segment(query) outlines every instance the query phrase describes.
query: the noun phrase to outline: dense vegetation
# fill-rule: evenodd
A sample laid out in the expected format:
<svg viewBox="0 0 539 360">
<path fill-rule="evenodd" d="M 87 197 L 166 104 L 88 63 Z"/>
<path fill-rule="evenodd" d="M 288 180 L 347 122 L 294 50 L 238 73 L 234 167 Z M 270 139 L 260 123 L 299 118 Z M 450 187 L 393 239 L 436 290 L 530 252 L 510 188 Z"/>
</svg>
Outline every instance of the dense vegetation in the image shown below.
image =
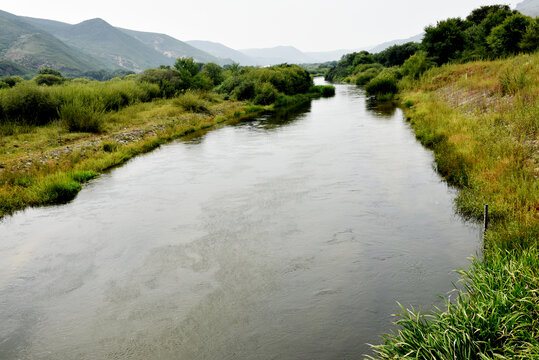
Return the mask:
<svg viewBox="0 0 539 360">
<path fill-rule="evenodd" d="M 426 315 L 413 310 L 404 310 L 398 323 L 398 332 L 387 336 L 384 344 L 376 347 L 379 357 L 385 359 L 403 358 L 470 359 L 534 359 L 539 357 L 539 219 L 539 53 L 532 55 L 521 55 L 503 60 L 470 62 L 431 68 L 418 80 L 401 82 L 401 101 L 418 139 L 426 146 L 433 149 L 438 170 L 445 179 L 460 190 L 456 199 L 456 207 L 463 216 L 480 220 L 483 215 L 483 205 L 488 202 L 492 221 L 485 235 L 482 261 L 475 259 L 468 270 L 461 271 L 466 292 L 460 292 L 445 308 Z"/>
<path fill-rule="evenodd" d="M 240 67 L 236 64 L 224 67 L 212 63 L 200 64 L 189 58 L 179 58 L 173 67 L 165 66 L 149 69 L 138 75 L 130 74 L 104 81 L 91 81 L 83 78 L 69 79 L 56 70 L 44 68 L 30 81 L 17 76 L 0 78 L 0 217 L 27 206 L 62 202 L 73 198 L 81 188 L 81 184 L 106 169 L 119 164 L 142 152 L 149 151 L 163 142 L 195 130 L 206 128 L 223 121 L 262 111 L 270 111 L 279 106 L 297 105 L 316 97 L 334 95 L 334 88 L 330 86 L 314 86 L 310 74 L 299 66 L 286 64 L 265 68 Z"/>
<path fill-rule="evenodd" d="M 418 139 L 434 152 L 438 172 L 451 184 L 459 189 L 456 204 L 458 211 L 467 218 L 481 220 L 484 204 L 489 204 L 491 222 L 484 238 L 483 259 L 473 259 L 470 269 L 460 271 L 465 288 L 443 308 L 427 314 L 403 308 L 396 333 L 385 335 L 384 344 L 375 347 L 377 357 L 384 359 L 526 359 L 539 358 L 539 234 L 539 79 L 539 19 L 525 16 L 505 5 L 492 5 L 473 10 L 466 19 L 450 18 L 426 27 L 422 42 L 394 46 L 378 54 L 362 52 L 345 55 L 325 76 L 328 81 L 342 81 L 363 86 L 368 94 L 382 100 L 391 98 L 397 93 Z"/>
<path fill-rule="evenodd" d="M 407 44 L 395 46 L 377 54 L 362 52 L 345 55 L 325 76 L 329 81 L 342 81 L 364 86 L 367 93 L 383 100 L 399 93 L 400 101 L 419 141 L 434 151 L 438 172 L 451 184 L 460 189 L 455 203 L 462 216 L 478 220 L 482 218 L 484 204 L 489 203 L 491 221 L 489 229 L 485 234 L 483 260 L 474 259 L 469 269 L 461 271 L 465 292 L 459 292 L 457 298 L 447 302 L 446 308 L 425 315 L 412 309 L 402 311 L 397 333 L 386 335 L 384 344 L 375 347 L 377 357 L 385 359 L 405 358 L 462 359 L 522 359 L 539 358 L 539 276 L 539 160 L 536 156 L 539 152 L 539 19 L 525 16 L 503 4 L 476 8 L 466 19 L 452 18 L 427 27 L 421 44 Z"/>
<path fill-rule="evenodd" d="M 488 60 L 505 57 L 521 53 L 533 53 L 539 46 L 539 19 L 525 16 L 505 5 L 491 5 L 473 10 L 465 19 L 457 18 L 447 19 L 425 28 L 425 35 L 421 43 L 408 43 L 401 45 L 396 45 L 376 54 L 371 54 L 365 51 L 345 55 L 336 65 L 328 70 L 324 78 L 329 81 L 343 81 L 367 87 L 366 90 L 370 95 L 390 97 L 395 94 L 398 81 L 403 77 L 415 79 L 431 67 L 448 63 L 460 63 L 475 60 Z M 392 68 L 391 75 L 382 68 Z M 380 93 L 385 88 L 389 89 L 387 93 Z"/>
</svg>

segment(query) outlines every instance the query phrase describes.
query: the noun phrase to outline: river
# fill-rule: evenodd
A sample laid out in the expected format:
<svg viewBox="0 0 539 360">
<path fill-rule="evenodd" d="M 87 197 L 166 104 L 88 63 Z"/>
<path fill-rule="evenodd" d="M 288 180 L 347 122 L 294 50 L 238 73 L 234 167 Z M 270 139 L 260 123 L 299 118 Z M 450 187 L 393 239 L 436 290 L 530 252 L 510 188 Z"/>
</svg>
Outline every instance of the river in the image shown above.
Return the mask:
<svg viewBox="0 0 539 360">
<path fill-rule="evenodd" d="M 0 359 L 358 359 L 363 354 L 372 354 L 367 343 L 379 343 L 381 333 L 393 330 L 391 314 L 400 311 L 397 302 L 426 310 L 442 303 L 437 294 L 446 296 L 458 278 L 452 271 L 468 264 L 467 258 L 480 249 L 480 228 L 455 216 L 453 199 L 456 193 L 443 182 L 433 168 L 433 155 L 419 144 L 398 108 L 378 108 L 367 101 L 362 91 L 354 86 L 336 85 L 336 97 L 317 100 L 295 113 L 269 115 L 233 124 L 165 145 L 89 182 L 75 200 L 65 205 L 28 209 L 0 221 Z"/>
</svg>

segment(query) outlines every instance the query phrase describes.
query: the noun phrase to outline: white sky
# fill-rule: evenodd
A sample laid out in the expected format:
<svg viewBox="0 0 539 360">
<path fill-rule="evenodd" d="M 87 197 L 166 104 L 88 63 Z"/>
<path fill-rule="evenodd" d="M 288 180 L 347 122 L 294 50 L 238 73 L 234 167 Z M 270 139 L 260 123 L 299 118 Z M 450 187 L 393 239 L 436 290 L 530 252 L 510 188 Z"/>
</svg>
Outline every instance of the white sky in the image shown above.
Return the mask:
<svg viewBox="0 0 539 360">
<path fill-rule="evenodd" d="M 147 1 L 103 0 L 82 1 L 64 0 L 3 0 L 0 9 L 18 15 L 50 19 L 74 24 L 89 19 L 99 17 L 116 26 L 135 30 L 164 33 L 181 40 L 208 40 L 222 43 L 235 49 L 292 45 L 304 51 L 319 51 L 358 48 L 396 39 L 406 38 L 421 33 L 426 25 L 450 17 L 464 17 L 473 9 L 483 5 L 508 4 L 513 7 L 521 1 L 463 0 L 436 1 L 438 0 L 268 0 L 261 1 L 251 0 L 178 0 L 174 1 L 160 0 Z"/>
</svg>

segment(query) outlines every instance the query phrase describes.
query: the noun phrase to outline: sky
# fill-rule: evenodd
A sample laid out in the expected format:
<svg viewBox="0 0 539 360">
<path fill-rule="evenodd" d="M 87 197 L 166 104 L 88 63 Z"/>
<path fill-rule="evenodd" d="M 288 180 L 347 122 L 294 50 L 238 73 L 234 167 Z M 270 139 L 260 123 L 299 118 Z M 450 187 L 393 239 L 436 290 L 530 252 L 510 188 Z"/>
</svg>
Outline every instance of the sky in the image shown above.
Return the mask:
<svg viewBox="0 0 539 360">
<path fill-rule="evenodd" d="M 464 17 L 472 10 L 482 5 L 507 4 L 513 7 L 521 1 L 459 0 L 444 1 L 432 0 L 230 0 L 181 0 L 169 1 L 161 0 L 143 1 L 105 0 L 79 1 L 66 0 L 3 0 L 0 4 L 0 9 L 17 15 L 50 19 L 74 24 L 88 19 L 100 17 L 114 26 L 142 31 L 164 33 L 183 41 L 190 40 L 207 40 L 221 43 L 236 49 L 271 47 L 281 45 L 292 45 L 303 51 L 324 51 L 340 49 L 357 49 L 396 39 L 404 39 L 421 33 L 424 27 L 450 17 Z"/>
</svg>

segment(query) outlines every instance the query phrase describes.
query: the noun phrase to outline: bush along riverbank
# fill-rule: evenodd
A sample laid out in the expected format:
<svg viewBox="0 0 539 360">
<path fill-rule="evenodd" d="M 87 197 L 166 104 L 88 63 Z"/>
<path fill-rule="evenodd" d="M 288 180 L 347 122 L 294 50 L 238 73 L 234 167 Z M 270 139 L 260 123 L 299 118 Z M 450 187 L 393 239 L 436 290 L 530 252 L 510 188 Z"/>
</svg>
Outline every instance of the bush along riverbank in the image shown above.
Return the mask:
<svg viewBox="0 0 539 360">
<path fill-rule="evenodd" d="M 443 308 L 424 314 L 405 308 L 397 321 L 399 331 L 385 336 L 384 343 L 374 347 L 378 358 L 385 359 L 405 358 L 418 359 L 539 359 L 539 249 L 539 53 L 531 55 L 520 55 L 502 60 L 469 62 L 432 68 L 416 79 L 408 78 L 400 82 L 399 96 L 406 116 L 421 143 L 433 150 L 438 171 L 451 184 L 460 189 L 455 203 L 458 211 L 467 218 L 482 220 L 484 203 L 489 205 L 491 220 L 484 238 L 483 259 L 473 259 L 470 269 L 460 271 L 465 288 Z"/>
<path fill-rule="evenodd" d="M 175 66 L 147 70 L 139 75 L 129 75 L 103 82 L 80 79 L 65 79 L 55 70 L 47 70 L 30 81 L 15 77 L 0 79 L 0 207 L 0 218 L 26 207 L 63 203 L 74 198 L 81 189 L 83 183 L 139 154 L 149 151 L 170 140 L 228 121 L 234 121 L 279 108 L 297 106 L 318 97 L 334 95 L 334 87 L 314 86 L 311 77 L 306 71 L 295 65 L 282 65 L 265 68 L 242 68 L 236 65 L 222 68 L 214 64 L 198 64 L 190 59 L 179 59 Z"/>
</svg>

